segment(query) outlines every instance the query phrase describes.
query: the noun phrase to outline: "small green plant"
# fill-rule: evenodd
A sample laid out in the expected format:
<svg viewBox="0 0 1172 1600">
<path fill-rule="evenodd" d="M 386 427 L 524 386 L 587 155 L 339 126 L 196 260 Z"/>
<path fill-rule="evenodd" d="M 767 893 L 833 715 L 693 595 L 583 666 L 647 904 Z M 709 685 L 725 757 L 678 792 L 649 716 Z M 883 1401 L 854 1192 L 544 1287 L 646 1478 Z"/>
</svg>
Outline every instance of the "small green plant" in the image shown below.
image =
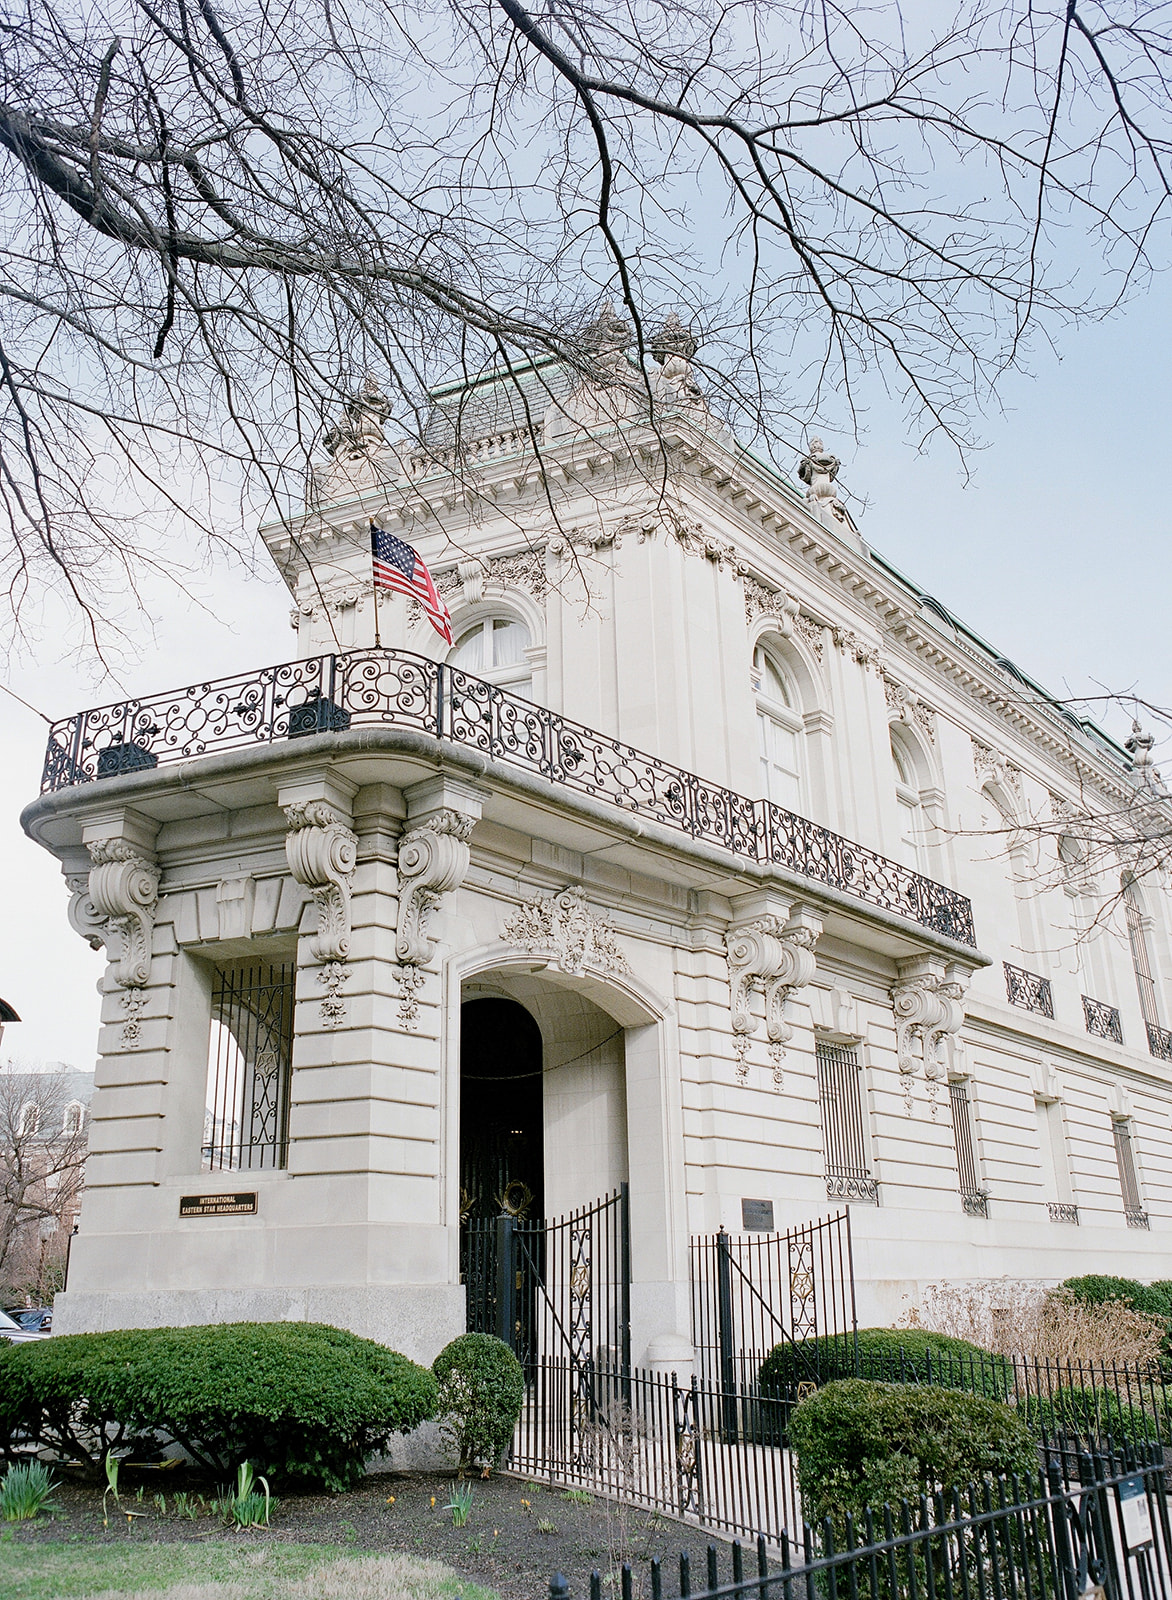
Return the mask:
<svg viewBox="0 0 1172 1600">
<path fill-rule="evenodd" d="M 547 1519 L 541 1518 L 536 1521 L 536 1531 L 541 1534 L 546 1535 L 555 1535 L 558 1531 L 557 1526 Z"/>
<path fill-rule="evenodd" d="M 453 1489 L 450 1500 L 444 1508 L 452 1513 L 452 1527 L 463 1527 L 467 1525 L 473 1506 L 474 1489 L 471 1483 L 463 1483 Z"/>
<path fill-rule="evenodd" d="M 202 1502 L 186 1492 L 180 1491 L 173 1496 L 172 1505 L 172 1514 L 178 1518 L 195 1521 L 200 1513 Z"/>
<path fill-rule="evenodd" d="M 0 1517 L 7 1522 L 34 1520 L 42 1510 L 53 1509 L 52 1493 L 57 1484 L 45 1466 L 39 1462 L 10 1465 L 0 1486 Z"/>
<path fill-rule="evenodd" d="M 480 1555 L 482 1551 L 482 1538 L 478 1535 L 477 1537 L 469 1541 L 468 1549 L 470 1554 Z"/>
<path fill-rule="evenodd" d="M 161 1515 L 165 1517 L 167 1514 L 167 1503 L 166 1496 L 161 1493 L 156 1493 L 152 1502 Z"/>
<path fill-rule="evenodd" d="M 262 1475 L 256 1474 L 251 1462 L 247 1461 L 239 1466 L 235 1494 L 226 1493 L 228 1518 L 239 1529 L 270 1525 L 271 1495 L 267 1478 Z M 254 1483 L 259 1483 L 263 1489 L 263 1494 L 254 1487 Z"/>
<path fill-rule="evenodd" d="M 120 1466 L 120 1460 L 114 1456 L 112 1451 L 107 1450 L 104 1462 L 105 1473 L 107 1481 L 107 1487 L 103 1494 L 102 1502 L 104 1526 L 108 1528 L 109 1524 L 108 1511 L 108 1499 L 112 1494 L 119 1507 L 121 1503 L 118 1490 L 118 1482 Z"/>
<path fill-rule="evenodd" d="M 589 1505 L 593 1503 L 593 1495 L 587 1491 L 573 1488 L 569 1488 L 562 1492 L 561 1498 L 566 1501 L 577 1504 Z"/>
</svg>

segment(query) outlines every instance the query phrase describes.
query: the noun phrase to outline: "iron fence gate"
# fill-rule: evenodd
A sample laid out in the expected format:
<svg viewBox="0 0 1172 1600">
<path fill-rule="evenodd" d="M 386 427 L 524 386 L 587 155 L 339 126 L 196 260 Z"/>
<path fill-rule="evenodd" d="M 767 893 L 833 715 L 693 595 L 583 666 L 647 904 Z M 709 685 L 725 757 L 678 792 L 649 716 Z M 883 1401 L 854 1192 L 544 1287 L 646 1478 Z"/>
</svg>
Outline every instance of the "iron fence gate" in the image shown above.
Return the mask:
<svg viewBox="0 0 1172 1600">
<path fill-rule="evenodd" d="M 492 1333 L 512 1347 L 528 1374 L 539 1360 L 563 1361 L 581 1375 L 599 1368 L 630 1372 L 630 1235 L 628 1186 L 623 1183 L 616 1192 L 557 1220 L 525 1219 L 506 1212 L 494 1218 L 466 1220 L 461 1237 L 461 1272 L 466 1291 L 468 1331 Z"/>
<path fill-rule="evenodd" d="M 694 1237 L 691 1243 L 692 1330 L 699 1376 L 729 1396 L 754 1394 L 761 1362 L 776 1345 L 818 1337 L 842 1340 L 843 1349 L 853 1351 L 856 1319 L 849 1209 L 821 1221 L 769 1235 L 732 1236 L 723 1229 L 714 1235 Z M 733 1426 L 734 1405 L 727 1424 Z M 819 1374 L 811 1367 L 810 1380 Z"/>
</svg>

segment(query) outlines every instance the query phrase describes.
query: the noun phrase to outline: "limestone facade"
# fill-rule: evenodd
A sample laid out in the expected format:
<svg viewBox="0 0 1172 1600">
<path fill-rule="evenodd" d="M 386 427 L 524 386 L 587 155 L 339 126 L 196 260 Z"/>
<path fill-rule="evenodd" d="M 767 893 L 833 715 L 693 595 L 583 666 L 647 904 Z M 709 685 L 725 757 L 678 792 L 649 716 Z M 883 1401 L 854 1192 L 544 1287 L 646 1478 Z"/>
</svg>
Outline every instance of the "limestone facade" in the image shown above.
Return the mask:
<svg viewBox="0 0 1172 1600">
<path fill-rule="evenodd" d="M 1172 1225 L 1172 1062 L 1158 1054 L 1172 1011 L 1166 884 L 1150 877 L 1131 896 L 1131 941 L 1121 906 L 1094 925 L 1118 885 L 1064 871 L 1056 841 L 1013 827 L 1063 805 L 1131 803 L 1138 781 L 1122 751 L 1070 721 L 869 549 L 836 497 L 825 453 L 814 455 L 809 495 L 735 447 L 691 395 L 653 441 L 645 421 L 564 405 L 547 422 L 543 450 L 499 425 L 460 457 L 385 455 L 365 485 L 326 480 L 302 521 L 263 530 L 293 595 L 297 656 L 394 651 L 443 660 L 613 742 L 613 780 L 590 791 L 527 770 L 503 750 L 438 736 L 394 711 L 363 721 L 355 688 L 350 726 L 290 739 L 285 725 L 172 756 L 156 726 L 158 765 L 60 785 L 25 810 L 25 829 L 62 861 L 78 930 L 108 950 L 85 1202 L 57 1330 L 247 1318 L 320 1318 L 381 1339 L 423 1360 L 461 1329 L 461 1005 L 511 999 L 541 1030 L 542 1206 L 552 1217 L 629 1181 L 633 1235 L 633 1355 L 689 1336 L 688 1237 L 742 1225 L 742 1199 L 772 1200 L 778 1228 L 851 1204 L 861 1324 L 892 1319 L 925 1282 L 1009 1275 L 1055 1280 L 1078 1270 L 1162 1277 Z M 975 945 L 862 894 L 848 872 L 799 872 L 669 825 L 641 805 L 619 741 L 751 800 L 764 798 L 972 900 Z M 252 964 L 295 967 L 293 1030 L 274 1162 L 205 1170 L 218 975 Z M 452 610 L 456 645 L 450 655 L 417 606 L 369 587 L 369 518 L 418 547 Z M 858 1072 L 853 1146 L 831 1127 L 819 1066 L 836 1052 Z M 255 1190 L 255 1214 L 179 1217 L 182 1197 Z"/>
</svg>

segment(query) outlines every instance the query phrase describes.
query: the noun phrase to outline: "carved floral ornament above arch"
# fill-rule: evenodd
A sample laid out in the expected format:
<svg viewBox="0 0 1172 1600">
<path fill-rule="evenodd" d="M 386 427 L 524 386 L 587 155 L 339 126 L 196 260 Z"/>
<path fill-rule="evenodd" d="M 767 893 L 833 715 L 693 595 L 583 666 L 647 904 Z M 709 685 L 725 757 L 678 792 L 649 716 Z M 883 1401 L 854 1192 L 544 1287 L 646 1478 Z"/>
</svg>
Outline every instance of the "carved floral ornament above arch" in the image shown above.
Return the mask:
<svg viewBox="0 0 1172 1600">
<path fill-rule="evenodd" d="M 936 713 L 920 699 L 916 693 L 894 679 L 887 671 L 883 670 L 882 675 L 889 722 L 901 722 L 910 728 L 917 729 L 932 746 L 936 741 Z"/>
<path fill-rule="evenodd" d="M 579 976 L 589 968 L 607 974 L 625 974 L 630 972 L 629 964 L 608 922 L 587 904 L 584 890 L 579 886 L 571 885 L 555 894 L 538 894 L 524 901 L 502 925 L 501 938 L 507 944 L 530 955 L 546 957 L 549 963 L 568 975 Z"/>
</svg>

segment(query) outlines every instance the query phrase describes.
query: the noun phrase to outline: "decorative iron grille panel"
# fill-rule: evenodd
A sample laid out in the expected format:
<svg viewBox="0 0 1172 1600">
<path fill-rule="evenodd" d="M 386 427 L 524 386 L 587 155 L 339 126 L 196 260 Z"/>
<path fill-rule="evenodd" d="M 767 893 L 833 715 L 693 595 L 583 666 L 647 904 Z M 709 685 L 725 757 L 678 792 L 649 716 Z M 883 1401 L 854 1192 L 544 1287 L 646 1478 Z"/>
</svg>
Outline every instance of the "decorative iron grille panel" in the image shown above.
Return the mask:
<svg viewBox="0 0 1172 1600">
<path fill-rule="evenodd" d="M 1165 1060 L 1172 1061 L 1172 1031 L 1149 1022 L 1147 1026 L 1147 1033 L 1150 1053 L 1155 1057 Z"/>
<path fill-rule="evenodd" d="M 466 747 L 756 861 L 774 863 L 974 948 L 977 942 L 968 898 L 868 849 L 764 800 L 754 801 L 447 665 L 401 650 L 379 650 L 315 657 L 155 697 L 132 700 L 82 713 L 52 726 L 42 778 L 42 793 L 149 766 L 323 732 L 378 725 L 422 731 Z"/>
<path fill-rule="evenodd" d="M 205 1170 L 256 1170 L 286 1166 L 288 1103 L 293 1033 L 295 962 L 278 965 L 244 964 L 218 970 L 213 987 L 212 1019 L 202 1164 Z"/>
<path fill-rule="evenodd" d="M 828 1197 L 872 1203 L 878 1202 L 878 1184 L 870 1173 L 867 1158 L 860 1066 L 854 1049 L 819 1041 L 816 1048 L 820 1116 L 823 1134 Z"/>
<path fill-rule="evenodd" d="M 1118 1043 L 1124 1044 L 1119 1010 L 1084 995 L 1082 999 L 1086 1029 L 1088 1034 Z"/>
<path fill-rule="evenodd" d="M 977 1167 L 971 1105 L 964 1080 L 956 1080 L 949 1083 L 949 1088 L 962 1208 L 966 1214 L 988 1217 L 988 1196 L 980 1185 Z"/>
<path fill-rule="evenodd" d="M 1060 1223 L 1075 1225 L 1079 1225 L 1079 1209 L 1076 1204 L 1061 1202 L 1050 1202 L 1048 1207 L 1050 1220 Z"/>
<path fill-rule="evenodd" d="M 1007 996 L 1010 1004 L 1015 1005 L 1044 1016 L 1052 1020 L 1054 1015 L 1051 984 L 1048 979 L 1004 961 Z"/>
<path fill-rule="evenodd" d="M 1147 1228 L 1148 1221 L 1143 1205 L 1135 1159 L 1130 1119 L 1122 1119 L 1113 1121 L 1113 1132 L 1118 1170 L 1126 1218 L 1129 1226 Z"/>
</svg>

